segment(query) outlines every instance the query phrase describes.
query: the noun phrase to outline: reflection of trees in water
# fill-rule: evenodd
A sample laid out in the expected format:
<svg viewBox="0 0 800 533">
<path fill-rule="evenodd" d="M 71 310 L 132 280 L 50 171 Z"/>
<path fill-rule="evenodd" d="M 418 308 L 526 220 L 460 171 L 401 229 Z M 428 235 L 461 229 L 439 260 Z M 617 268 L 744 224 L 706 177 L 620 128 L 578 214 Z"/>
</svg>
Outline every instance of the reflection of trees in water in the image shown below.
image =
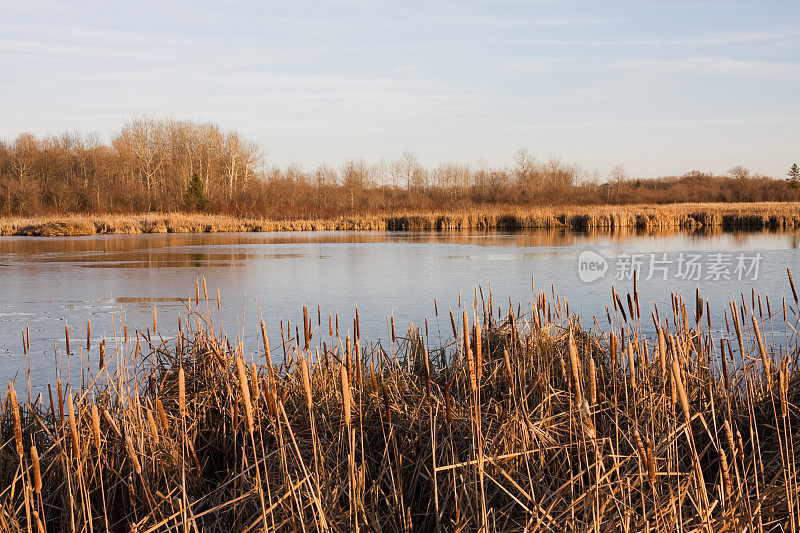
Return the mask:
<svg viewBox="0 0 800 533">
<path fill-rule="evenodd" d="M 10 255 L 5 262 L 76 262 L 85 266 L 174 267 L 231 266 L 255 259 L 284 259 L 308 255 L 304 251 L 279 249 L 281 245 L 324 244 L 452 244 L 500 247 L 565 247 L 598 244 L 627 245 L 632 238 L 656 239 L 666 237 L 680 237 L 695 245 L 707 239 L 725 237 L 738 248 L 757 246 L 760 238 L 784 239 L 791 249 L 800 248 L 800 231 L 786 231 L 773 229 L 724 231 L 720 226 L 690 229 L 670 228 L 589 228 L 578 231 L 561 228 L 512 231 L 470 230 L 374 232 L 344 231 L 263 233 L 161 234 L 41 238 L 12 237 L 0 239 L 0 257 Z M 227 251 L 225 246 L 238 247 Z"/>
</svg>

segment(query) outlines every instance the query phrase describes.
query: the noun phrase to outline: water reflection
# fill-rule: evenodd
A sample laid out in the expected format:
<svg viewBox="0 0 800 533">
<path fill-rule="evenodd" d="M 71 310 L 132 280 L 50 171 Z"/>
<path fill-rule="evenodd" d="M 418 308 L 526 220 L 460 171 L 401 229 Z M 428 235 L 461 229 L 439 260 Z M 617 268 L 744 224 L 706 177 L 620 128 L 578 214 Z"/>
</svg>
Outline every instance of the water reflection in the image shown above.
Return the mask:
<svg viewBox="0 0 800 533">
<path fill-rule="evenodd" d="M 631 290 L 629 281 L 614 281 L 612 272 L 595 283 L 582 283 L 577 274 L 577 256 L 587 248 L 609 256 L 622 253 L 657 253 L 691 251 L 757 251 L 763 254 L 763 266 L 757 282 L 689 280 L 641 280 L 640 293 L 642 308 L 670 308 L 670 291 L 681 291 L 691 298 L 698 286 L 712 307 L 713 328 L 724 328 L 723 305 L 753 287 L 777 300 L 788 291 L 786 267 L 795 267 L 800 273 L 799 232 L 724 232 L 717 228 L 687 231 L 631 228 L 620 232 L 595 229 L 579 232 L 558 230 L 511 233 L 470 231 L 454 232 L 328 232 L 118 235 L 85 237 L 34 238 L 0 237 L 0 279 L 3 289 L 0 305 L 0 355 L 0 379 L 26 371 L 21 352 L 21 331 L 30 326 L 32 380 L 52 379 L 54 347 L 61 350 L 66 323 L 79 337 L 90 319 L 93 338 L 116 338 L 126 321 L 130 329 L 145 328 L 151 323 L 152 307 L 164 308 L 162 334 L 167 338 L 177 327 L 176 315 L 194 295 L 196 280 L 206 277 L 213 307 L 218 288 L 223 296 L 223 317 L 232 337 L 242 337 L 253 351 L 258 345 L 258 323 L 262 315 L 274 337 L 284 320 L 300 323 L 302 306 L 319 307 L 323 324 L 328 314 L 340 316 L 344 334 L 358 305 L 363 339 L 387 338 L 388 317 L 393 314 L 399 327 L 429 318 L 432 331 L 448 332 L 449 318 L 440 325 L 434 314 L 434 298 L 442 315 L 458 306 L 460 292 L 466 304 L 475 286 L 492 287 L 495 302 L 530 302 L 532 275 L 537 291 L 554 288 L 570 301 L 570 308 L 591 325 L 593 315 L 603 324 L 612 282 L 621 294 Z"/>
</svg>

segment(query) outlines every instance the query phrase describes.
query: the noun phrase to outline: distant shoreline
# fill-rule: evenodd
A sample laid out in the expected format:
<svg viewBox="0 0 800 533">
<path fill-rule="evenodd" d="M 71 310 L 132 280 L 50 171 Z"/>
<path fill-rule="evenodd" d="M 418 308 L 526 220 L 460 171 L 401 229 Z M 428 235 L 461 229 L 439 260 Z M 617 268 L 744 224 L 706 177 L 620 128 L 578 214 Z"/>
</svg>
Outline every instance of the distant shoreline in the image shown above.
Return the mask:
<svg viewBox="0 0 800 533">
<path fill-rule="evenodd" d="M 650 228 L 695 229 L 701 228 L 744 229 L 800 229 L 800 202 L 759 202 L 755 203 L 691 203 L 673 204 L 536 207 L 496 206 L 460 211 L 451 210 L 368 214 L 316 219 L 274 219 L 197 213 L 91 214 L 50 215 L 38 217 L 0 217 L 0 236 L 73 236 L 151 233 L 195 233 L 305 231 L 412 231 L 427 230 L 456 231 L 460 230 L 571 229 L 575 230 L 594 229 Z"/>
</svg>

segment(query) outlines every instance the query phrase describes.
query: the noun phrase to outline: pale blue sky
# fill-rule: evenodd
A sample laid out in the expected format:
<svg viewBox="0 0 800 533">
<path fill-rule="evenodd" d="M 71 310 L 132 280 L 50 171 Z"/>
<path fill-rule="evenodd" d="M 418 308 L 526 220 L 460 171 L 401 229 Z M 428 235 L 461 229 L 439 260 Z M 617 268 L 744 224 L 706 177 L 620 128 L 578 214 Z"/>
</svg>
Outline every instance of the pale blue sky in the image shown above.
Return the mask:
<svg viewBox="0 0 800 533">
<path fill-rule="evenodd" d="M 141 113 L 212 121 L 227 129 L 236 129 L 263 145 L 270 164 L 298 163 L 309 170 L 322 161 L 335 165 L 351 157 L 396 159 L 404 149 L 414 150 L 426 165 L 442 161 L 510 163 L 517 148 L 526 147 L 541 159 L 554 155 L 605 175 L 612 166 L 620 163 L 632 176 L 651 177 L 698 169 L 722 172 L 738 164 L 782 178 L 792 160 L 800 162 L 800 5 L 797 1 L 605 2 L 358 2 L 49 2 L 0 0 L 0 137 L 10 140 L 23 130 L 45 135 L 75 129 L 110 137 L 127 118 Z"/>
</svg>

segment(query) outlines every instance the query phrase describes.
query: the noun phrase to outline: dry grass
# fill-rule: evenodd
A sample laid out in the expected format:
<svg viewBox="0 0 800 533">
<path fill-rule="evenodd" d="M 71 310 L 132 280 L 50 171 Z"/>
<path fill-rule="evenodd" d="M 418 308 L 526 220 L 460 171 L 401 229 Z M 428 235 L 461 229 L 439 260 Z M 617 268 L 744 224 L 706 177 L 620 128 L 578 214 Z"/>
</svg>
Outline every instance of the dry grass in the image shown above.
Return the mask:
<svg viewBox="0 0 800 533">
<path fill-rule="evenodd" d="M 115 347 L 106 347 L 103 369 L 89 368 L 90 386 L 58 383 L 35 400 L 21 403 L 11 385 L 3 405 L 0 456 L 0 527 L 5 531 L 175 530 L 460 531 L 559 531 L 798 530 L 800 517 L 798 478 L 800 378 L 798 364 L 796 293 L 781 304 L 749 294 L 727 307 L 722 339 L 715 336 L 702 298 L 688 304 L 673 294 L 671 309 L 640 310 L 638 295 L 614 296 L 605 329 L 581 330 L 566 301 L 548 292 L 534 293 L 529 304 L 498 313 L 491 296 L 478 298 L 454 314 L 396 334 L 391 342 L 365 345 L 357 336 L 342 341 L 321 317 L 305 319 L 305 332 L 275 343 L 284 358 L 269 363 L 269 341 L 264 331 L 262 348 L 253 354 L 214 327 L 218 310 L 199 294 L 187 305 L 179 337 L 166 341 L 150 331 L 138 332 Z M 652 319 L 658 333 L 649 338 L 641 334 L 643 323 Z M 73 342 L 72 357 L 89 358 L 83 347 Z M 772 332 L 789 330 L 786 343 Z"/>
<path fill-rule="evenodd" d="M 469 211 L 373 214 L 332 219 L 307 219 L 275 220 L 192 213 L 125 215 L 73 215 L 0 219 L 0 235 L 49 236 L 109 234 L 288 231 L 341 230 L 432 230 L 559 228 L 577 229 L 600 228 L 660 228 L 789 229 L 800 228 L 800 202 L 763 202 L 759 203 L 717 203 L 541 208 L 526 208 L 511 206 L 490 207 Z"/>
</svg>

